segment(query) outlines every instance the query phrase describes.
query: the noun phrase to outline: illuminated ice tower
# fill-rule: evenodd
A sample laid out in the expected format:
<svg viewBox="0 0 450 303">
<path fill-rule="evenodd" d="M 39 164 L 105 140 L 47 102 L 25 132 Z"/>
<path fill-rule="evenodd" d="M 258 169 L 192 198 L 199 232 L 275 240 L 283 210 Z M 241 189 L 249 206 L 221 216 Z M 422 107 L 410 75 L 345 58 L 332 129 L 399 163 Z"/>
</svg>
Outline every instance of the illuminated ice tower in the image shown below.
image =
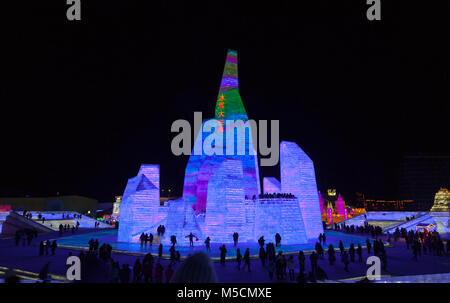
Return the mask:
<svg viewBox="0 0 450 303">
<path fill-rule="evenodd" d="M 160 221 L 160 213 L 159 172 L 159 165 L 154 165 L 142 164 L 137 176 L 129 179 L 123 195 L 120 207 L 120 219 L 118 235 L 118 241 L 127 242 L 137 241 L 142 233 L 154 232 L 155 225 Z"/>
<path fill-rule="evenodd" d="M 171 235 L 176 236 L 179 245 L 189 245 L 187 235 L 192 232 L 203 243 L 206 237 L 210 237 L 212 243 L 232 243 L 233 232 L 239 232 L 239 243 L 256 243 L 259 237 L 263 236 L 271 242 L 277 233 L 281 234 L 283 244 L 306 244 L 310 238 L 316 240 L 319 234 L 323 232 L 318 195 L 313 164 L 310 158 L 293 142 L 281 142 L 281 185 L 276 178 L 265 178 L 264 185 L 267 192 L 292 193 L 295 197 L 286 195 L 259 197 L 261 191 L 260 187 L 257 156 L 252 140 L 252 130 L 238 90 L 237 65 L 237 52 L 228 51 L 215 110 L 215 119 L 202 121 L 201 129 L 196 138 L 193 149 L 186 168 L 182 198 L 167 201 L 164 205 L 159 205 L 159 166 L 143 165 L 137 176 L 129 180 L 122 199 L 119 229 L 119 241 L 136 242 L 142 232 L 155 234 L 158 225 L 164 225 L 166 229 L 163 237 L 154 237 L 157 243 L 169 244 Z M 203 150 L 204 141 L 206 146 L 213 146 L 215 153 L 209 153 Z M 212 121 L 216 125 L 205 131 L 204 126 L 209 126 Z M 227 121 L 237 122 L 231 126 Z M 212 136 L 214 141 L 208 142 Z"/>
<path fill-rule="evenodd" d="M 317 239 L 320 233 L 323 233 L 323 226 L 321 218 L 319 199 L 316 182 L 314 166 L 313 162 L 308 156 L 296 143 L 292 142 L 282 141 L 280 144 L 280 157 L 281 179 L 281 188 L 283 192 L 294 194 L 298 199 L 302 215 L 306 230 L 307 239 Z"/>
<path fill-rule="evenodd" d="M 243 200 L 246 196 L 251 197 L 260 193 L 259 171 L 258 170 L 257 155 L 253 147 L 252 136 L 252 131 L 248 121 L 248 117 L 241 99 L 238 88 L 237 51 L 229 50 L 227 54 L 226 61 L 215 109 L 215 117 L 219 122 L 218 133 L 223 134 L 223 142 L 215 142 L 216 146 L 222 148 L 224 155 L 216 155 L 208 156 L 203 149 L 203 144 L 205 140 L 215 129 L 208 133 L 200 131 L 195 141 L 193 150 L 186 168 L 183 192 L 183 198 L 191 203 L 194 209 L 196 214 L 205 214 L 207 207 L 207 198 L 210 196 L 208 192 L 209 188 L 208 183 L 212 177 L 222 164 L 222 162 L 228 159 L 240 160 L 242 163 L 243 175 L 241 183 L 243 186 Z M 226 123 L 227 120 L 232 121 L 242 121 L 243 124 L 227 130 Z M 234 155 L 230 155 L 227 151 L 227 148 L 234 151 Z M 204 125 L 208 120 L 202 122 L 202 130 Z M 241 131 L 244 135 L 238 136 Z"/>
</svg>

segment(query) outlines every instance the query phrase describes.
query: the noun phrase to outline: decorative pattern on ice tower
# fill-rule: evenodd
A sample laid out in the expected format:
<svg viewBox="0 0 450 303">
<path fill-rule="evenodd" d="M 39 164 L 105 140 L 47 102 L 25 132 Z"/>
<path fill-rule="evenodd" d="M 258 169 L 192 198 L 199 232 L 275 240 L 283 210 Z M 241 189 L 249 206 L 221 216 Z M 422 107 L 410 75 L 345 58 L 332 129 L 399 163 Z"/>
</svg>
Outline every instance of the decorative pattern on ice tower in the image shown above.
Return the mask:
<svg viewBox="0 0 450 303">
<path fill-rule="evenodd" d="M 347 216 L 345 202 L 342 197 L 340 193 L 336 202 L 336 210 L 337 214 L 343 217 L 345 218 L 343 219 L 347 219 Z"/>
</svg>

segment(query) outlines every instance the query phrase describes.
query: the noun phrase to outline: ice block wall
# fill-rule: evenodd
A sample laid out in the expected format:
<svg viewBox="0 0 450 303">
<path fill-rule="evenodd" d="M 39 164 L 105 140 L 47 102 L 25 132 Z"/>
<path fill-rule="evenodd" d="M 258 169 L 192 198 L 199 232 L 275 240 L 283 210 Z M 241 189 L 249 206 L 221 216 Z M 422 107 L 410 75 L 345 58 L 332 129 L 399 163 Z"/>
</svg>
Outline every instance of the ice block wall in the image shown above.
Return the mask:
<svg viewBox="0 0 450 303">
<path fill-rule="evenodd" d="M 293 142 L 281 141 L 280 146 L 281 187 L 283 193 L 293 193 L 298 199 L 308 239 L 317 239 L 320 233 L 323 233 L 323 227 L 321 217 L 318 193 L 313 162 L 299 146 Z"/>
<path fill-rule="evenodd" d="M 263 192 L 266 193 L 280 193 L 281 191 L 281 184 L 276 178 L 272 177 L 264 177 L 263 180 Z"/>
<path fill-rule="evenodd" d="M 123 242 L 133 242 L 138 241 L 139 237 L 142 232 L 154 232 L 155 224 L 163 219 L 168 214 L 160 210 L 160 195 L 159 188 L 154 185 L 149 179 L 150 178 L 159 185 L 159 165 L 142 165 L 137 176 L 128 180 L 128 182 L 122 198 L 118 235 L 118 241 Z"/>
</svg>

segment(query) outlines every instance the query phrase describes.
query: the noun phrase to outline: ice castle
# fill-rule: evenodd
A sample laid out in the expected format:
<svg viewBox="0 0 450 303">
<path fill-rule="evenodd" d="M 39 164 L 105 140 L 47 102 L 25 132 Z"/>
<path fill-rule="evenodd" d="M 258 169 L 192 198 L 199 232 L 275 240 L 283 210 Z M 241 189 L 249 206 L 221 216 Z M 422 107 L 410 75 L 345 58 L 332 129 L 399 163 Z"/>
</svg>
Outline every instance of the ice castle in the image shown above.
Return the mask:
<svg viewBox="0 0 450 303">
<path fill-rule="evenodd" d="M 206 237 L 210 237 L 212 243 L 233 243 L 233 232 L 239 232 L 239 242 L 256 242 L 262 235 L 269 241 L 274 241 L 275 234 L 279 233 L 284 244 L 304 244 L 310 239 L 316 239 L 323 230 L 320 207 L 313 162 L 296 143 L 283 141 L 280 145 L 280 170 L 281 182 L 272 177 L 263 178 L 264 193 L 292 193 L 296 198 L 259 198 L 261 189 L 257 155 L 252 140 L 252 130 L 238 88 L 237 52 L 229 49 L 227 56 L 215 109 L 215 118 L 218 122 L 218 127 L 211 132 L 221 132 L 225 138 L 222 143 L 216 142 L 215 148 L 225 151 L 221 154 L 208 155 L 202 151 L 204 142 L 209 134 L 202 131 L 203 125 L 210 120 L 204 120 L 200 131 L 196 138 L 185 172 L 183 196 L 176 200 L 170 200 L 164 205 L 160 206 L 159 193 L 159 165 L 142 165 L 136 177 L 129 179 L 121 203 L 118 242 L 137 242 L 142 232 L 155 234 L 158 225 L 164 225 L 166 229 L 165 235 L 155 240 L 166 244 L 170 244 L 170 236 L 175 235 L 180 245 L 188 245 L 187 235 L 192 232 L 202 243 Z M 226 128 L 226 120 L 243 121 L 232 128 Z M 231 148 L 235 152 L 231 155 L 227 151 Z"/>
</svg>

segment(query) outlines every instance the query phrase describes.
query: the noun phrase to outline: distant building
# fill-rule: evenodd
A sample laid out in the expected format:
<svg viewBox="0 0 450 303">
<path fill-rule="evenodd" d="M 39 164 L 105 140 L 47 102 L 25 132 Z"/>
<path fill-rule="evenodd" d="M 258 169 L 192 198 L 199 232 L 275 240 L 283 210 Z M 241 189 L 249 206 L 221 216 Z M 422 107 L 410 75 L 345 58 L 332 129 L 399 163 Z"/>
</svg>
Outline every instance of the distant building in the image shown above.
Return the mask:
<svg viewBox="0 0 450 303">
<path fill-rule="evenodd" d="M 122 198 L 122 196 L 116 196 L 115 199 L 115 201 L 113 205 L 113 210 L 112 215 L 118 217 L 120 212 L 120 205 Z"/>
<path fill-rule="evenodd" d="M 365 197 L 364 193 L 360 192 L 356 192 L 356 196 L 355 205 L 353 205 L 357 208 L 364 208 L 365 206 Z"/>
<path fill-rule="evenodd" d="M 433 205 L 435 193 L 442 187 L 450 188 L 450 154 L 434 153 L 417 153 L 415 154 L 409 154 L 405 155 L 402 161 L 399 174 L 397 199 L 402 200 L 414 200 L 413 207 L 417 210 L 429 210 Z"/>
<path fill-rule="evenodd" d="M 413 210 L 414 206 L 413 200 L 384 200 L 366 199 L 365 202 L 365 206 L 364 208 L 368 211 L 396 211 Z"/>
<path fill-rule="evenodd" d="M 72 195 L 66 196 L 38 197 L 0 197 L 0 205 L 10 205 L 12 210 L 45 211 L 75 211 L 81 213 L 85 213 L 91 210 L 97 210 L 98 200 L 82 196 Z"/>
<path fill-rule="evenodd" d="M 345 202 L 342 197 L 340 193 L 336 202 L 336 213 L 341 216 L 346 217 L 347 215 L 346 211 L 346 207 Z"/>
</svg>

